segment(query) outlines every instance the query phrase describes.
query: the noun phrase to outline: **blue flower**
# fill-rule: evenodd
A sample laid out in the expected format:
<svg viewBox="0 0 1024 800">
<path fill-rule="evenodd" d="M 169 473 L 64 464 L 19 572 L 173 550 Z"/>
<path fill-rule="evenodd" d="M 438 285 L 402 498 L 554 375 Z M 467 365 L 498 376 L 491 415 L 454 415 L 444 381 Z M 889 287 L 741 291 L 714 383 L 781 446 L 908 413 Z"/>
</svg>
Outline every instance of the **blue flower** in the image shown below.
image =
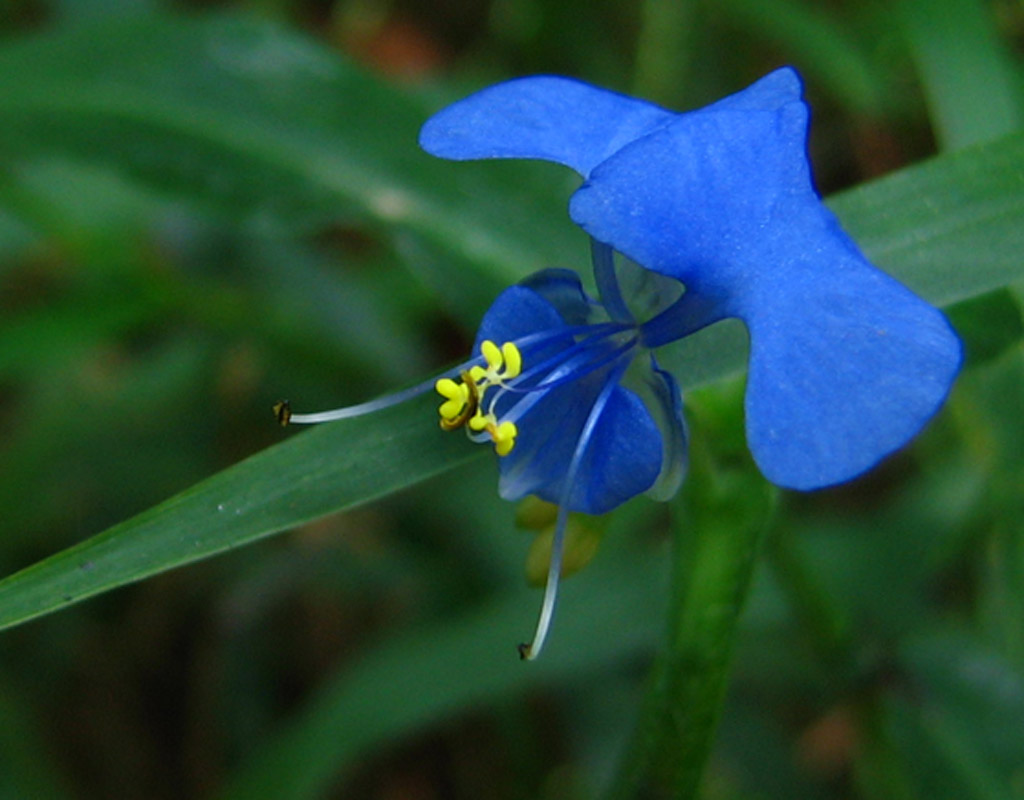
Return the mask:
<svg viewBox="0 0 1024 800">
<path fill-rule="evenodd" d="M 533 659 L 543 645 L 554 610 L 568 512 L 603 513 L 644 492 L 663 499 L 675 493 L 686 469 L 686 437 L 679 384 L 656 361 L 653 350 L 729 317 L 740 318 L 750 333 L 750 351 L 745 406 L 748 445 L 764 476 L 782 487 L 809 490 L 851 480 L 909 441 L 942 405 L 961 364 L 961 345 L 942 313 L 869 263 L 814 190 L 806 150 L 808 112 L 795 71 L 781 68 L 740 92 L 700 110 L 683 114 L 562 77 L 542 76 L 504 82 L 461 100 L 429 119 L 419 141 L 430 154 L 451 159 L 538 158 L 570 166 L 584 179 L 570 200 L 569 214 L 589 235 L 597 298 L 588 296 L 575 272 L 547 269 L 502 293 L 484 316 L 476 339 L 476 357 L 436 382 L 443 429 L 466 428 L 472 440 L 493 442 L 500 463 L 500 495 L 509 500 L 534 494 L 559 506 L 544 603 L 534 640 L 521 654 Z M 301 423 L 361 414 L 423 390 L 421 386 L 389 398 L 338 412 L 290 417 Z"/>
<path fill-rule="evenodd" d="M 796 72 L 784 67 L 740 92 L 692 113 L 674 113 L 648 103 L 565 78 L 546 76 L 518 79 L 490 87 L 444 109 L 425 124 L 419 141 L 427 152 L 450 159 L 527 158 L 555 161 L 575 169 L 585 180 L 569 201 L 570 217 L 595 240 L 597 286 L 612 319 L 626 320 L 609 249 L 686 288 L 679 298 L 637 328 L 638 344 L 653 349 L 730 316 L 743 320 L 751 338 L 745 406 L 748 444 L 763 474 L 779 486 L 807 490 L 844 482 L 862 473 L 910 440 L 943 403 L 961 362 L 960 343 L 942 313 L 870 264 L 815 193 L 806 152 L 808 113 Z M 515 338 L 545 328 L 533 295 L 522 291 L 500 298 L 483 322 L 487 336 Z M 517 465 L 517 472 L 533 474 L 515 485 L 551 485 L 555 470 L 549 465 Z M 627 449 L 634 459 L 602 466 L 602 483 L 618 486 L 618 470 L 633 473 L 638 445 L 631 441 Z M 616 445 L 595 429 L 593 446 L 616 454 Z M 575 424 L 558 429 L 553 446 L 582 429 Z M 518 321 L 515 297 L 522 298 L 523 318 Z M 604 371 L 606 381 L 620 376 L 614 369 Z M 542 404 L 556 414 L 555 397 Z M 639 421 L 651 439 L 655 429 Z M 640 448 L 651 459 L 654 446 Z"/>
</svg>

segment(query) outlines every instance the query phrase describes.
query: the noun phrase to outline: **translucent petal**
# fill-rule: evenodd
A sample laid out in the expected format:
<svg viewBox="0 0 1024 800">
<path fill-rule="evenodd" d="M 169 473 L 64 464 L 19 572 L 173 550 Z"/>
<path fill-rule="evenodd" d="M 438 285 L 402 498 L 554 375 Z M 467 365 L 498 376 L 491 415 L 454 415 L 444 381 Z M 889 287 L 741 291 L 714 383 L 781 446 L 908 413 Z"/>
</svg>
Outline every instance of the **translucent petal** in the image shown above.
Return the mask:
<svg viewBox="0 0 1024 800">
<path fill-rule="evenodd" d="M 572 325 L 582 325 L 594 321 L 595 312 L 600 308 L 584 291 L 579 275 L 575 271 L 558 268 L 550 268 L 534 273 L 521 281 L 519 285 L 531 289 L 552 305 L 566 322 Z"/>
<path fill-rule="evenodd" d="M 652 414 L 660 431 L 664 448 L 663 460 L 657 481 L 646 493 L 656 500 L 667 500 L 673 497 L 681 485 L 686 473 L 688 464 L 688 439 L 684 415 L 681 389 L 673 376 L 661 368 L 652 353 L 648 364 L 637 364 L 644 375 L 643 385 L 638 392 Z"/>
<path fill-rule="evenodd" d="M 487 88 L 449 106 L 430 118 L 420 132 L 420 143 L 424 150 L 436 156 L 457 160 L 496 158 L 523 158 L 553 161 L 570 167 L 585 176 L 598 164 L 622 147 L 672 119 L 675 115 L 655 105 L 567 78 L 551 76 L 536 76 L 509 81 Z"/>
<path fill-rule="evenodd" d="M 764 474 L 777 485 L 806 490 L 846 481 L 873 467 L 884 457 L 909 442 L 943 403 L 960 365 L 962 348 L 944 316 L 897 282 L 878 271 L 852 251 L 833 248 L 816 269 L 789 275 L 785 286 L 762 285 L 742 313 L 751 334 L 750 364 L 746 394 L 747 436 L 750 449 Z"/>
</svg>

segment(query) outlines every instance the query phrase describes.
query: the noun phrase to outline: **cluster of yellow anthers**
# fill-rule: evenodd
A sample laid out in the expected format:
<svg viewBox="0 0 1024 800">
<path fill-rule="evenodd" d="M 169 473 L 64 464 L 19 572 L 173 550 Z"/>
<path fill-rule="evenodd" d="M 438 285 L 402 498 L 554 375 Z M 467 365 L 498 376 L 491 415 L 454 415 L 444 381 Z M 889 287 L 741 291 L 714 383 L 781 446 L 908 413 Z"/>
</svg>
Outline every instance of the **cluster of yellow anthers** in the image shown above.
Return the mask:
<svg viewBox="0 0 1024 800">
<path fill-rule="evenodd" d="M 520 375 L 522 367 L 522 355 L 514 343 L 506 342 L 500 348 L 489 339 L 481 343 L 481 352 L 487 367 L 475 366 L 460 374 L 460 382 L 447 378 L 439 379 L 435 385 L 436 390 L 445 400 L 439 408 L 441 429 L 453 430 L 467 424 L 471 431 L 478 433 L 486 431 L 492 439 L 498 456 L 505 456 L 513 449 L 517 432 L 516 425 L 510 421 L 499 422 L 493 410 L 494 400 L 485 412 L 483 403 L 485 392 L 493 386 L 506 387 L 506 382 Z"/>
</svg>

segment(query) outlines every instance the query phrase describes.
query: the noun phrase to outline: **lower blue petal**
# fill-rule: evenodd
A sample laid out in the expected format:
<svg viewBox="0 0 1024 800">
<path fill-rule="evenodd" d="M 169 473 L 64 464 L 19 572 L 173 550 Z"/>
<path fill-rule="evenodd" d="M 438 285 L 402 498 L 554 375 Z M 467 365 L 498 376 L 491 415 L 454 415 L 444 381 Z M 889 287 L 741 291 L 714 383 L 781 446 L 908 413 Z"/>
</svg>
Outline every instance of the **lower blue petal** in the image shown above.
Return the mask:
<svg viewBox="0 0 1024 800">
<path fill-rule="evenodd" d="M 532 395 L 537 401 L 516 421 L 519 431 L 513 451 L 499 460 L 501 475 L 499 490 L 504 499 L 515 500 L 531 493 L 556 504 L 564 501 L 569 510 L 593 514 L 605 513 L 629 499 L 650 489 L 661 471 L 663 458 L 662 435 L 654 419 L 637 394 L 621 386 L 614 387 L 586 444 L 573 486 L 566 488 L 566 477 L 591 410 L 608 381 L 618 374 L 621 359 L 588 371 L 586 367 L 611 354 L 620 342 L 609 337 L 578 370 L 580 377 Z M 500 343 L 540 333 L 555 334 L 542 344 L 523 347 L 524 372 L 541 361 L 575 347 L 576 339 L 568 332 L 570 327 L 554 306 L 536 292 L 522 285 L 505 290 L 485 315 L 478 333 L 478 342 L 487 339 Z M 496 411 L 501 419 L 525 394 L 508 391 L 499 402 Z M 565 337 L 556 335 L 564 329 Z"/>
<path fill-rule="evenodd" d="M 500 460 L 501 476 L 498 490 L 504 499 L 515 500 L 532 493 L 552 503 L 564 503 L 570 510 L 593 514 L 603 514 L 652 487 L 660 472 L 663 453 L 660 433 L 649 412 L 636 394 L 620 385 L 614 388 L 588 441 L 573 486 L 565 487 L 565 481 L 584 426 L 595 402 L 608 377 L 606 370 L 550 391 L 518 422 L 519 432 L 516 445 L 510 454 Z"/>
</svg>

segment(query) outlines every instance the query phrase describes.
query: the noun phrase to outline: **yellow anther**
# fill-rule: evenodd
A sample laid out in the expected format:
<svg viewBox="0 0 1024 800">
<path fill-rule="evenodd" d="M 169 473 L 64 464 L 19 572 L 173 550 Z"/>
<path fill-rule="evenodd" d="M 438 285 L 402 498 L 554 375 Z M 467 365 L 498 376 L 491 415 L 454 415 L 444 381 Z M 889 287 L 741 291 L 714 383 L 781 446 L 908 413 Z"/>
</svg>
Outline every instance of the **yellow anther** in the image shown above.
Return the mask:
<svg viewBox="0 0 1024 800">
<path fill-rule="evenodd" d="M 486 367 L 476 365 L 460 374 L 461 383 L 449 378 L 439 379 L 435 384 L 435 390 L 446 400 L 439 407 L 440 427 L 447 431 L 466 425 L 474 433 L 488 432 L 500 457 L 506 455 L 513 449 L 517 431 L 515 424 L 509 421 L 499 422 L 493 412 L 485 414 L 480 410 L 484 394 L 492 386 L 505 387 L 504 380 L 519 377 L 522 369 L 522 356 L 517 346 L 511 342 L 506 342 L 500 347 L 490 340 L 481 342 L 480 351 L 486 363 Z M 489 405 L 493 410 L 495 397 Z"/>
<path fill-rule="evenodd" d="M 487 364 L 489 372 L 495 373 L 502 367 L 503 359 L 501 349 L 492 341 L 486 340 L 481 343 L 481 352 Z"/>
<path fill-rule="evenodd" d="M 499 424 L 492 423 L 487 426 L 487 430 L 494 442 L 496 453 L 500 456 L 506 456 L 514 447 L 517 434 L 517 427 L 512 421 L 506 421 Z"/>
<path fill-rule="evenodd" d="M 505 369 L 502 378 L 515 378 L 521 373 L 522 363 L 521 353 L 515 344 L 511 342 L 507 342 L 501 346 Z"/>
<path fill-rule="evenodd" d="M 462 426 L 477 412 L 479 401 L 479 390 L 470 373 L 463 372 L 461 376 L 463 383 L 457 383 L 453 380 L 448 378 L 439 379 L 435 384 L 435 390 L 447 400 L 439 406 L 440 426 L 445 430 L 452 430 Z"/>
<path fill-rule="evenodd" d="M 436 391 L 444 397 L 450 400 L 460 399 L 464 400 L 468 392 L 465 385 L 456 383 L 455 381 L 449 378 L 442 378 L 436 381 L 435 386 Z"/>
<path fill-rule="evenodd" d="M 447 399 L 439 408 L 439 413 L 443 420 L 451 420 L 457 417 L 468 401 L 469 396 L 468 389 L 464 384 L 458 384 L 453 380 L 444 377 L 436 382 L 435 388 L 438 393 Z"/>
</svg>

